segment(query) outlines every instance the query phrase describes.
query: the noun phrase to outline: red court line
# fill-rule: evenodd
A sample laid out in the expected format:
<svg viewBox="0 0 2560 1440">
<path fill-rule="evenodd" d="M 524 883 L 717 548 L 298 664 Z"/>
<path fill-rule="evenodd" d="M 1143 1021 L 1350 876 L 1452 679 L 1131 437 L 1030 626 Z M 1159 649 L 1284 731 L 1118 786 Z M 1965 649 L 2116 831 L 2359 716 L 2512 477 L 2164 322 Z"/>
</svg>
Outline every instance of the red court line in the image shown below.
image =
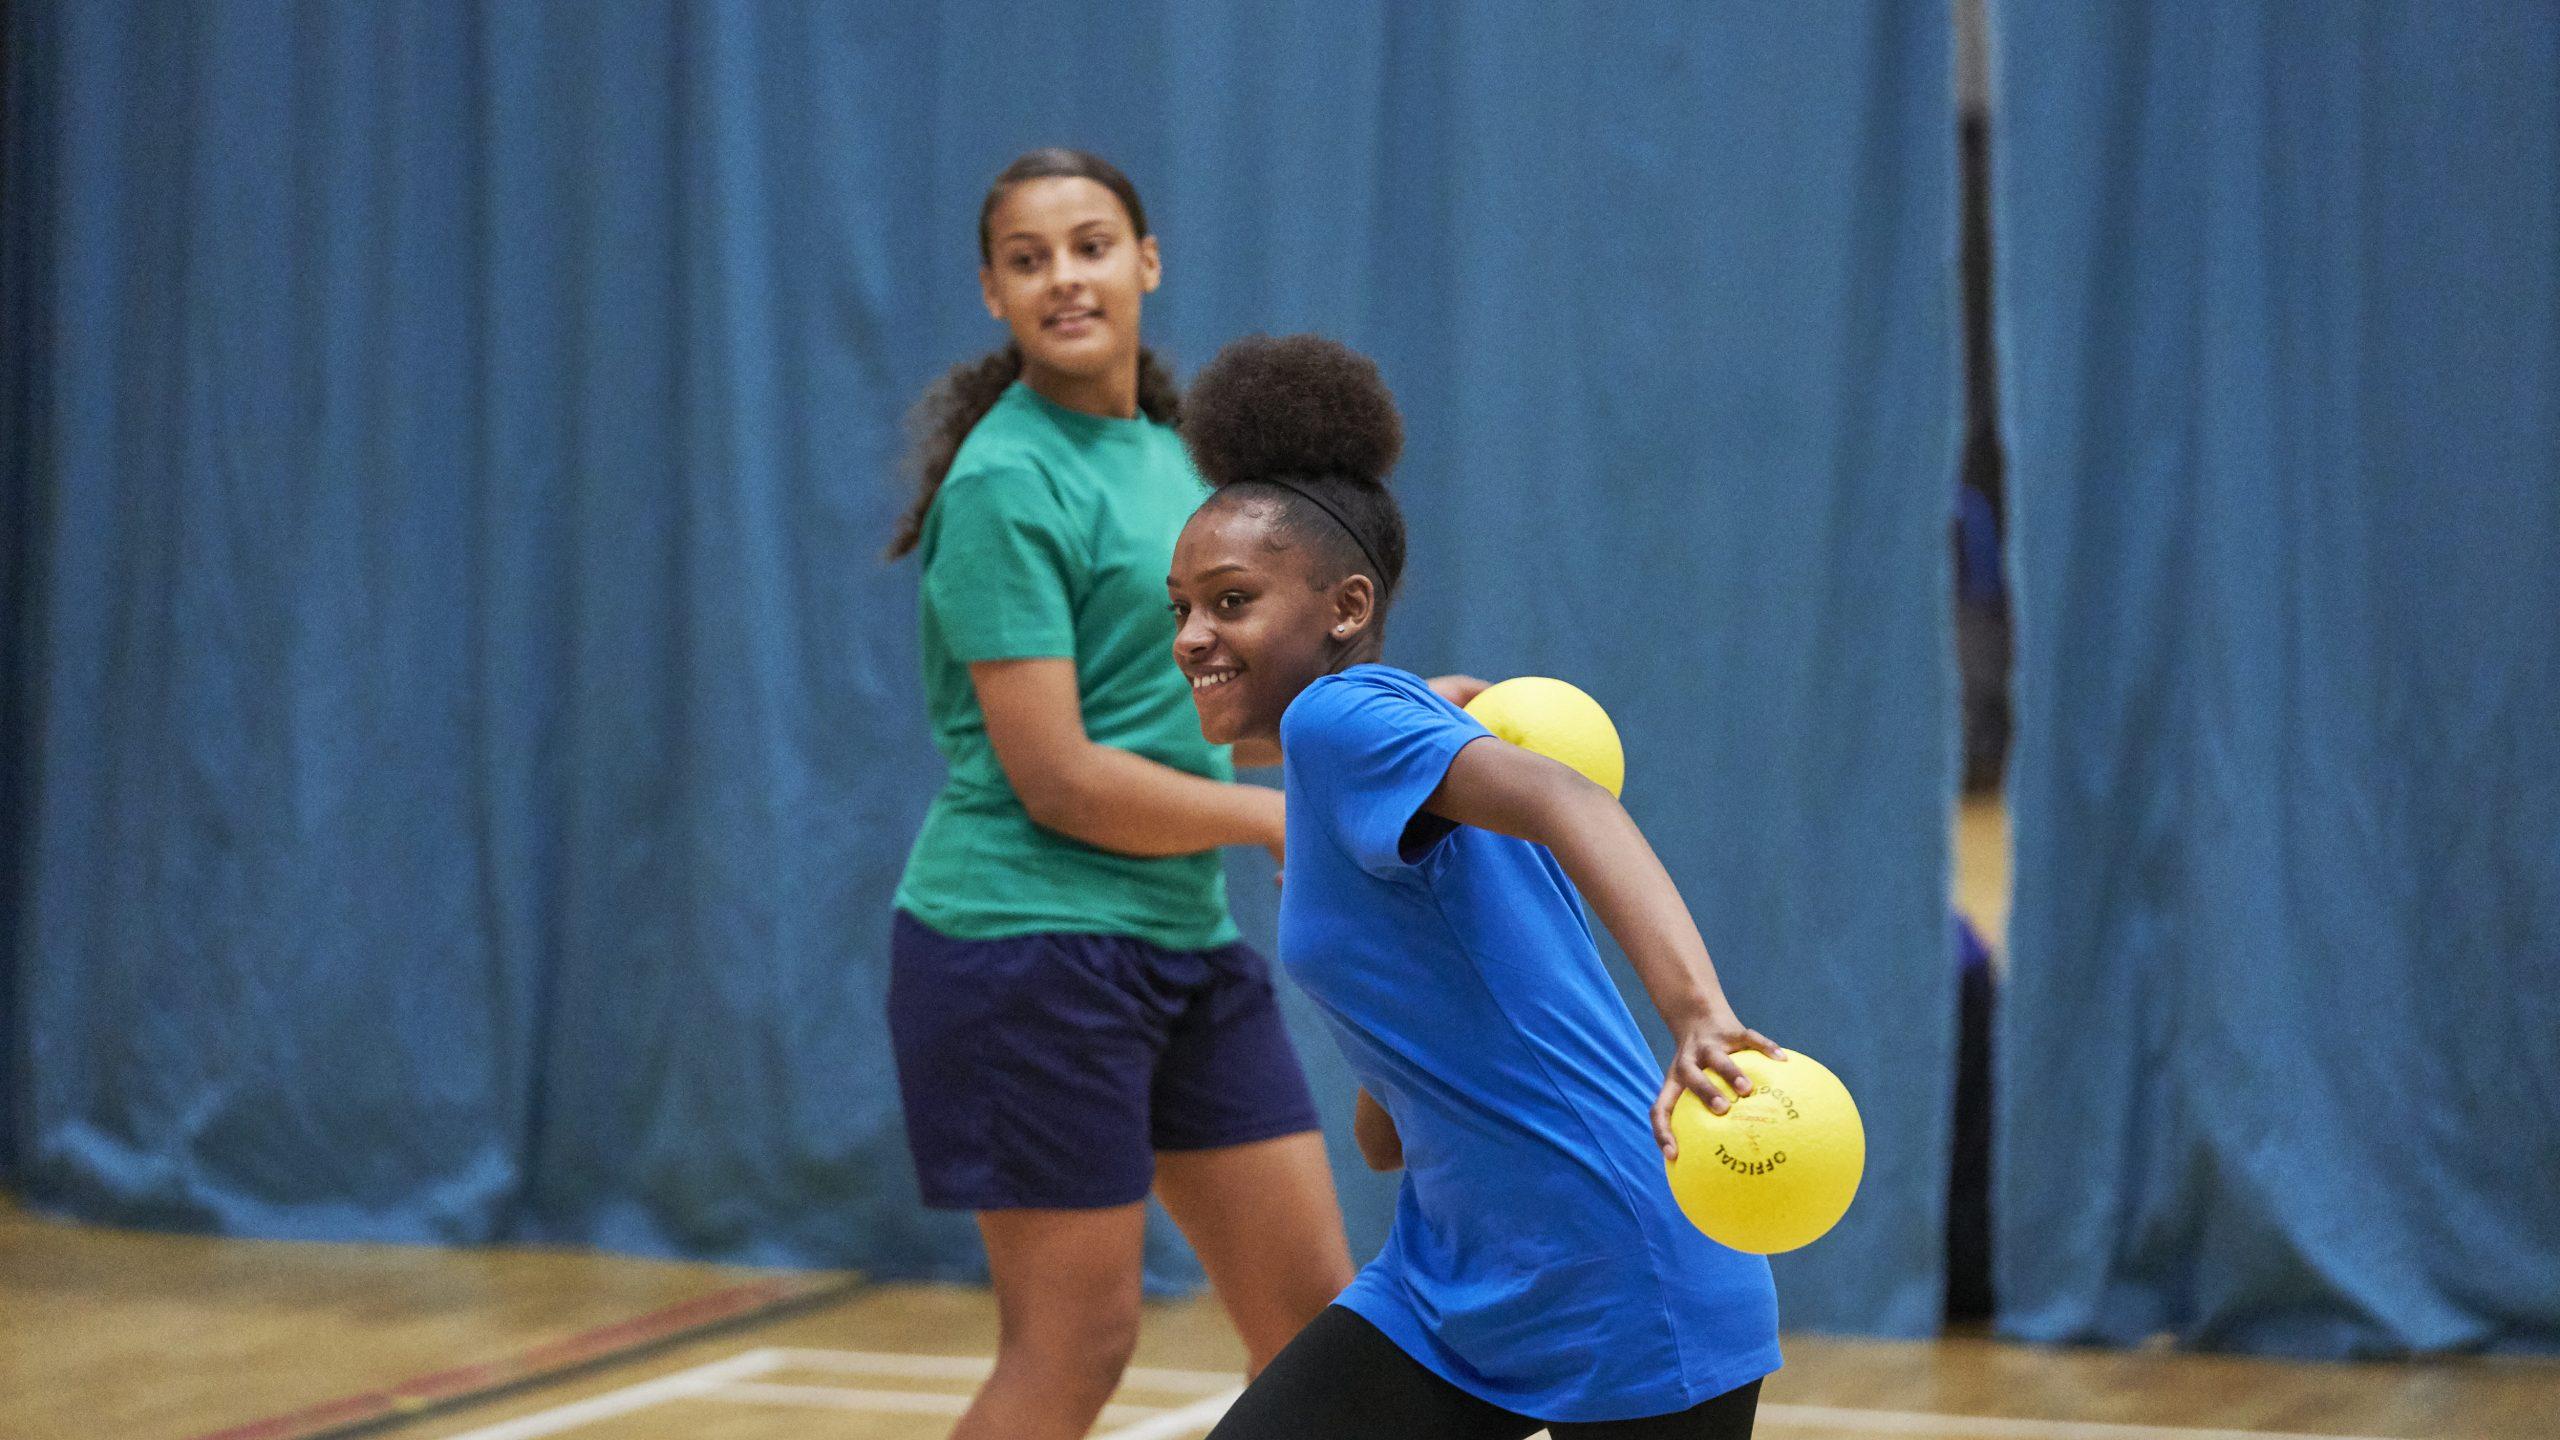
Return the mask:
<svg viewBox="0 0 2560 1440">
<path fill-rule="evenodd" d="M 779 1277 L 737 1285 L 635 1317 L 535 1345 L 496 1360 L 452 1368 L 199 1436 L 193 1440 L 306 1440 L 388 1420 L 405 1419 L 655 1345 L 680 1335 L 853 1288 L 858 1282 L 844 1275 Z"/>
</svg>

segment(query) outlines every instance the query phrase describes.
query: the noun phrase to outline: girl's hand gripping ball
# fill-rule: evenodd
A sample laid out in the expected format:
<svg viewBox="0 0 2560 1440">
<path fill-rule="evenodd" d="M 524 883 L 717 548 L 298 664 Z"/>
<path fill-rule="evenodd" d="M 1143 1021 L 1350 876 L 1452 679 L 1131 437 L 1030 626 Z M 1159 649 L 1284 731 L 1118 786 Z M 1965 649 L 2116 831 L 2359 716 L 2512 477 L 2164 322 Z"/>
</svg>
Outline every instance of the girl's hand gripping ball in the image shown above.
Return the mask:
<svg viewBox="0 0 2560 1440">
<path fill-rule="evenodd" d="M 1804 1246 L 1827 1232 L 1848 1210 L 1861 1180 L 1866 1147 L 1862 1124 L 1854 1101 L 1836 1074 L 1801 1052 L 1790 1048 L 1784 1061 L 1750 1050 L 1735 1050 L 1732 1057 L 1754 1085 L 1752 1095 L 1734 1099 L 1725 1115 L 1716 1115 L 1693 1093 L 1681 1094 L 1670 1117 L 1679 1154 L 1668 1166 L 1672 1193 L 1686 1216 L 1713 1240 L 1739 1251 L 1772 1255 Z M 1710 1078 L 1731 1094 L 1721 1075 Z"/>
</svg>

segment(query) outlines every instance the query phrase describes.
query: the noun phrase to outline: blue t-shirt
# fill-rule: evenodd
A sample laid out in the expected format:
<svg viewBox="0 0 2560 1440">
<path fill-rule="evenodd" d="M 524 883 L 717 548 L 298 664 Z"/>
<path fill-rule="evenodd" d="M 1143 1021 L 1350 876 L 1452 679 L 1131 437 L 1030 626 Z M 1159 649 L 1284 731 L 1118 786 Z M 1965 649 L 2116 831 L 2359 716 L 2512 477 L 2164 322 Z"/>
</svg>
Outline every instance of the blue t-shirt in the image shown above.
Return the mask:
<svg viewBox="0 0 2560 1440">
<path fill-rule="evenodd" d="M 1475 1396 L 1544 1421 L 1590 1422 L 1675 1413 L 1778 1368 L 1775 1294 L 1767 1261 L 1711 1242 L 1678 1212 L 1647 1119 L 1662 1074 L 1598 955 L 1576 890 L 1545 847 L 1424 815 L 1423 807 L 1461 748 L 1489 732 L 1410 673 L 1364 664 L 1315 681 L 1291 704 L 1280 725 L 1287 800 L 1287 861 L 1278 935 L 1283 962 L 1328 1018 L 1359 1081 L 1388 1108 L 1403 1141 L 1405 1172 L 1389 1240 L 1340 1299 L 1433 1372 Z"/>
</svg>

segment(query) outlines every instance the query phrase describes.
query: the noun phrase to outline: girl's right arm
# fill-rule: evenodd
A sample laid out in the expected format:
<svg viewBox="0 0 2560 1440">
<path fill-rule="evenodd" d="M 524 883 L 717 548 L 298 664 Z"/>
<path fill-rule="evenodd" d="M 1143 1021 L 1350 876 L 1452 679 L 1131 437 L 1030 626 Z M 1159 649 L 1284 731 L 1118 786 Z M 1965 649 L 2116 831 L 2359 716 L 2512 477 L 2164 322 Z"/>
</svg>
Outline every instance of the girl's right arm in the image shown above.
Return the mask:
<svg viewBox="0 0 2560 1440">
<path fill-rule="evenodd" d="M 1188 854 L 1229 845 L 1258 844 L 1282 855 L 1283 803 L 1280 791 L 1207 779 L 1089 739 L 1083 726 L 1073 661 L 1062 657 L 975 662 L 968 667 L 995 754 L 1018 798 L 1035 823 L 1101 849 L 1144 858 Z"/>
<path fill-rule="evenodd" d="M 1669 1118 L 1680 1091 L 1694 1092 L 1717 1114 L 1730 1104 L 1707 1075 L 1720 1074 L 1739 1096 L 1751 1094 L 1752 1084 L 1731 1058 L 1732 1052 L 1746 1048 L 1785 1058 L 1776 1042 L 1742 1024 L 1731 1007 L 1689 910 L 1657 855 L 1614 795 L 1559 762 L 1487 735 L 1460 748 L 1424 809 L 1437 817 L 1545 845 L 1627 955 L 1674 1040 L 1674 1058 L 1652 1108 L 1653 1129 L 1667 1159 L 1678 1153 Z"/>
</svg>

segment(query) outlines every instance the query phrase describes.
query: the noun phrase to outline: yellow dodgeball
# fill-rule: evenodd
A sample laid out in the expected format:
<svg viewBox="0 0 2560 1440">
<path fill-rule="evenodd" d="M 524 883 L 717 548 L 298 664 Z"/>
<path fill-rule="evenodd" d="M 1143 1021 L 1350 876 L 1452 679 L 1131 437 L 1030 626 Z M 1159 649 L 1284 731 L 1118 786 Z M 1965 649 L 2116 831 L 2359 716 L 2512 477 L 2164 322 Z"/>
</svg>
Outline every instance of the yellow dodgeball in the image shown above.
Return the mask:
<svg viewBox="0 0 2560 1440">
<path fill-rule="evenodd" d="M 1616 728 L 1603 708 L 1584 691 L 1565 681 L 1542 677 L 1520 677 L 1489 686 L 1464 708 L 1499 739 L 1564 763 L 1615 795 L 1621 795 L 1624 778 L 1624 755 Z"/>
<path fill-rule="evenodd" d="M 1861 1120 L 1852 1096 L 1834 1072 L 1797 1050 L 1782 1061 L 1748 1050 L 1733 1056 L 1754 1087 L 1752 1095 L 1735 1100 L 1725 1115 L 1715 1115 L 1695 1094 L 1683 1093 L 1674 1106 L 1671 1123 L 1680 1154 L 1668 1166 L 1671 1187 L 1681 1209 L 1707 1236 L 1737 1251 L 1774 1254 L 1800 1248 L 1825 1234 L 1848 1210 L 1862 1178 L 1866 1144 Z"/>
</svg>

